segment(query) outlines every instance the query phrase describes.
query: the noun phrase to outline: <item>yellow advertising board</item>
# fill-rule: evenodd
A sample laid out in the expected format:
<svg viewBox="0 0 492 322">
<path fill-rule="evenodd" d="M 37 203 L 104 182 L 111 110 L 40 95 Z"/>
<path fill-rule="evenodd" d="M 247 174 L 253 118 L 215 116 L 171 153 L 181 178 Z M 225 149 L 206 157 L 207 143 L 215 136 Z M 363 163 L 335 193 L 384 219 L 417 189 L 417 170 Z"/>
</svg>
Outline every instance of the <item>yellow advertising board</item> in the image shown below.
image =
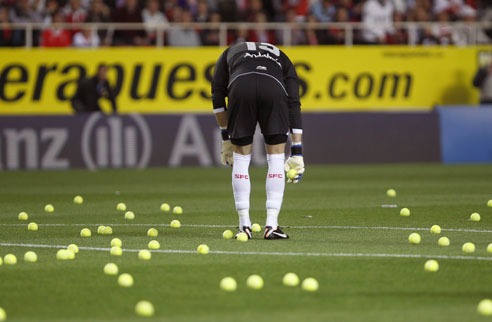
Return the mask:
<svg viewBox="0 0 492 322">
<path fill-rule="evenodd" d="M 117 89 L 117 102 L 120 112 L 158 113 L 211 112 L 210 85 L 215 61 L 222 52 L 222 48 L 110 48 L 89 50 L 73 49 L 0 49 L 0 114 L 72 114 L 70 99 L 75 92 L 77 80 L 82 76 L 94 74 L 99 63 L 109 64 L 110 81 Z M 471 81 L 482 56 L 490 57 L 491 47 L 474 47 L 466 48 L 444 47 L 326 47 L 297 47 L 283 48 L 295 64 L 300 78 L 302 107 L 304 111 L 366 111 L 387 110 L 394 111 L 414 109 L 425 110 L 441 104 L 476 104 L 478 100 L 478 91 L 472 87 Z"/>
</svg>

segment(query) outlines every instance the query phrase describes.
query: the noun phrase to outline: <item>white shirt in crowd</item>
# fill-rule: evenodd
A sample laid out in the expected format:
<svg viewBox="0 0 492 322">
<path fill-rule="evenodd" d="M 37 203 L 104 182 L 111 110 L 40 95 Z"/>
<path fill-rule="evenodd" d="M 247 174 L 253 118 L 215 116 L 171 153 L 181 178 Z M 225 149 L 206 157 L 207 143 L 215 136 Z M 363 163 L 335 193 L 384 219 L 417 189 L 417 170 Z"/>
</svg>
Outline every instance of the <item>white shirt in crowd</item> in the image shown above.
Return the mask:
<svg viewBox="0 0 492 322">
<path fill-rule="evenodd" d="M 392 2 L 389 0 L 369 0 L 364 4 L 362 12 L 363 34 L 364 39 L 369 42 L 378 42 L 384 39 L 386 34 L 391 34 L 394 32 L 393 19 L 394 8 Z"/>
</svg>

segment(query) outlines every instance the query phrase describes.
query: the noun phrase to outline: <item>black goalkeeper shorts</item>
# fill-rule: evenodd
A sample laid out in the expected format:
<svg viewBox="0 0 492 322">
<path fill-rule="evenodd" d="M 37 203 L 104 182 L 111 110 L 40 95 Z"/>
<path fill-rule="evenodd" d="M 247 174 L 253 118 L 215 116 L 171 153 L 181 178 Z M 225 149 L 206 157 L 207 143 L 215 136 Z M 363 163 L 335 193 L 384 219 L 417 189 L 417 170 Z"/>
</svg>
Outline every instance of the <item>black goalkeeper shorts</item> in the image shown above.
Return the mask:
<svg viewBox="0 0 492 322">
<path fill-rule="evenodd" d="M 276 80 L 269 76 L 256 74 L 249 74 L 251 75 L 242 76 L 235 80 L 229 88 L 228 99 L 228 109 L 229 115 L 228 126 L 228 130 L 233 144 L 240 145 L 244 145 L 251 144 L 257 123 L 259 126 L 267 144 L 278 144 L 286 142 L 289 129 L 289 116 L 288 111 L 287 96 L 283 88 Z"/>
</svg>

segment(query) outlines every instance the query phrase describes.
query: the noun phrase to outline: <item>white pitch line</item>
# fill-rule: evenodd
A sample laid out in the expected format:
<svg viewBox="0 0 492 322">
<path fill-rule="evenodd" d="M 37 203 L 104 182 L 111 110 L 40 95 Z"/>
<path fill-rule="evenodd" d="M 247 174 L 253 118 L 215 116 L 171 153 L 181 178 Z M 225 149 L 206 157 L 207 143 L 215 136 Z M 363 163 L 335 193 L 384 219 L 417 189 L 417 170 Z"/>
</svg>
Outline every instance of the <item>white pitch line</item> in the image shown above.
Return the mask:
<svg viewBox="0 0 492 322">
<path fill-rule="evenodd" d="M 463 260 L 492 261 L 492 257 L 487 257 L 479 256 L 475 257 L 471 256 L 458 256 L 436 255 L 406 254 L 369 253 L 322 253 L 282 252 L 256 252 L 220 251 L 210 251 L 210 254 L 225 255 L 252 255 L 257 256 L 259 255 L 272 256 L 323 257 L 334 257 L 357 258 L 382 258 L 425 259 Z M 0 243 L 0 246 L 11 247 L 47 248 L 54 249 L 59 249 L 66 248 L 66 245 L 29 244 L 19 243 Z M 157 253 L 190 254 L 194 254 L 197 252 L 193 250 L 163 249 L 153 250 L 151 251 Z M 98 251 L 110 252 L 110 248 L 104 247 L 95 247 L 79 246 L 79 250 Z M 130 252 L 135 253 L 141 251 L 138 249 L 125 249 L 124 247 L 123 252 Z"/>
<path fill-rule="evenodd" d="M 375 226 L 339 226 L 322 225 L 318 226 L 285 226 L 286 228 L 293 229 L 344 229 L 351 230 L 349 229 L 372 230 L 389 230 L 412 231 L 426 231 L 430 228 L 414 227 L 397 227 Z M 107 225 L 116 227 L 125 226 L 143 226 L 147 227 L 151 226 L 162 227 L 169 227 L 169 224 L 157 223 L 159 224 L 151 223 L 147 224 L 135 223 L 122 224 L 118 223 L 97 223 L 85 224 L 81 223 L 67 224 L 48 223 L 44 224 L 37 224 L 42 227 L 47 227 L 54 226 L 52 227 L 83 226 L 94 226 Z M 482 230 L 458 228 L 442 228 L 442 232 L 459 232 L 482 233 L 492 233 L 492 230 Z M 231 228 L 231 225 L 201 224 L 182 224 L 181 227 L 208 228 Z M 27 224 L 18 224 L 0 223 L 0 226 L 15 227 L 23 227 Z"/>
</svg>

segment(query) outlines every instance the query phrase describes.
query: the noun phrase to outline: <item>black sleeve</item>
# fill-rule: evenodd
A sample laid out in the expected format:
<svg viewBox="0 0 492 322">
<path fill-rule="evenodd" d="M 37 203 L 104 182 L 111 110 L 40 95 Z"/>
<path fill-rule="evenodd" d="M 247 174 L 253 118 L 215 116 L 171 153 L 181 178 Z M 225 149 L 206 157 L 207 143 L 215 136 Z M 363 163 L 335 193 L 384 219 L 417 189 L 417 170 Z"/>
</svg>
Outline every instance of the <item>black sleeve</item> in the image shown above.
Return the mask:
<svg viewBox="0 0 492 322">
<path fill-rule="evenodd" d="M 116 99 L 115 92 L 111 86 L 110 85 L 108 81 L 105 82 L 105 87 L 108 94 L 108 99 L 111 103 L 113 113 L 116 113 L 117 111 Z"/>
<path fill-rule="evenodd" d="M 473 80 L 473 85 L 476 87 L 480 88 L 483 84 L 488 74 L 488 72 L 487 68 L 480 68 L 476 73 Z"/>
<path fill-rule="evenodd" d="M 226 49 L 219 58 L 216 63 L 215 67 L 214 76 L 212 82 L 212 98 L 214 111 L 227 108 L 225 99 L 228 94 L 228 90 L 229 74 L 227 62 L 227 55 L 228 49 Z"/>
<path fill-rule="evenodd" d="M 291 131 L 295 130 L 302 130 L 301 106 L 299 94 L 299 82 L 297 74 L 294 66 L 290 60 L 287 56 L 285 56 L 284 71 L 284 79 L 288 95 L 289 121 Z"/>
</svg>

